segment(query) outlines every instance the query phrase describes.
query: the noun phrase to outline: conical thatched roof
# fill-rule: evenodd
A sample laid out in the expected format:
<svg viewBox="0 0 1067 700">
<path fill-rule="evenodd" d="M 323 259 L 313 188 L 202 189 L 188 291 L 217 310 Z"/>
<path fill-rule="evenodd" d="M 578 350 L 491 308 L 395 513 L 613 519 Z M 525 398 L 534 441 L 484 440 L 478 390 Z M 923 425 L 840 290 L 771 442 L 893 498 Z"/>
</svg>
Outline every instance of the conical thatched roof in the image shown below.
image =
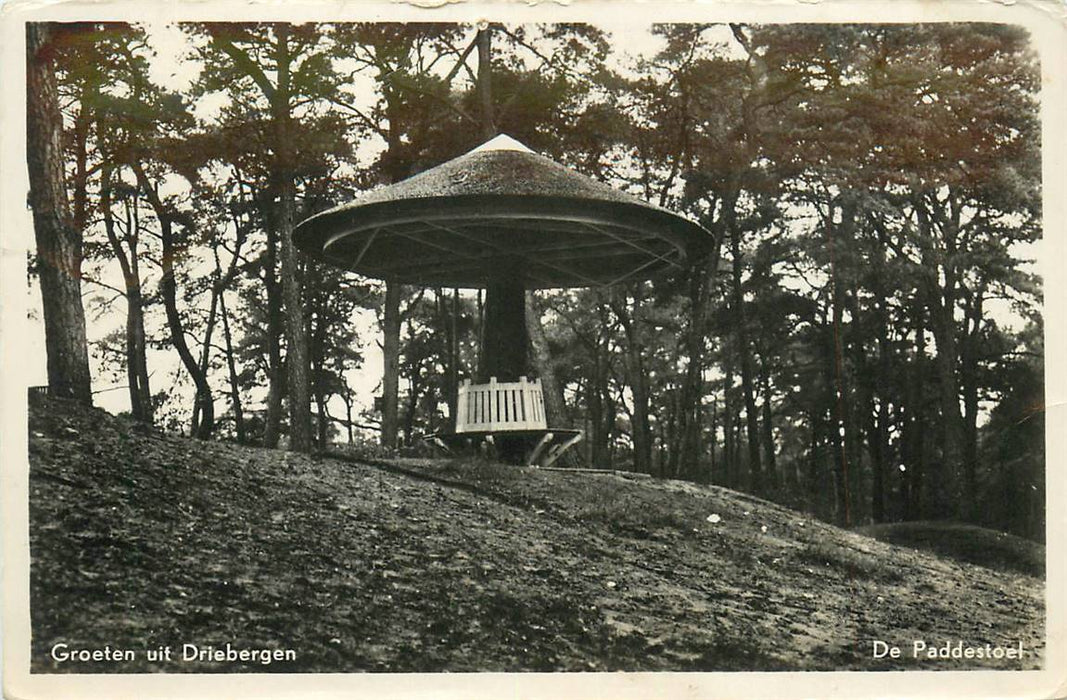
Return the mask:
<svg viewBox="0 0 1067 700">
<path fill-rule="evenodd" d="M 351 202 L 311 217 L 298 226 L 294 235 L 297 246 L 330 262 L 370 276 L 432 286 L 480 287 L 502 259 L 519 260 L 529 287 L 565 287 L 609 284 L 626 279 L 645 277 L 668 268 L 681 268 L 687 258 L 711 241 L 707 231 L 687 219 L 584 176 L 530 150 L 510 137 L 500 136 L 465 154 L 403 181 L 374 190 Z"/>
</svg>

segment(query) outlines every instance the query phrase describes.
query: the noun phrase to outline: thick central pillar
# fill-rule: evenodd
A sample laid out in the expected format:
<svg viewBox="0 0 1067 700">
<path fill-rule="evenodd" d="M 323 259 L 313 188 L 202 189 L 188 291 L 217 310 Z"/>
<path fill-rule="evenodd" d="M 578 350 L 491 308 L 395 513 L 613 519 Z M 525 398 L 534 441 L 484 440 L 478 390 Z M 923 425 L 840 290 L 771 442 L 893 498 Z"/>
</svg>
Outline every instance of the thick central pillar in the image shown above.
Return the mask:
<svg viewBox="0 0 1067 700">
<path fill-rule="evenodd" d="M 527 359 L 528 337 L 525 316 L 525 284 L 523 272 L 518 261 L 506 260 L 495 266 L 487 279 L 484 327 L 484 340 L 479 364 L 478 383 L 486 383 L 491 376 L 502 382 L 515 381 L 527 373 Z"/>
<path fill-rule="evenodd" d="M 490 272 L 487 280 L 485 304 L 484 337 L 479 366 L 478 383 L 488 383 L 490 377 L 495 377 L 498 382 L 513 382 L 526 374 L 528 339 L 525 317 L 525 287 L 523 270 L 520 264 L 513 260 L 500 260 Z M 523 440 L 519 437 L 502 433 L 494 436 L 498 457 L 506 463 L 521 464 L 524 456 Z"/>
</svg>

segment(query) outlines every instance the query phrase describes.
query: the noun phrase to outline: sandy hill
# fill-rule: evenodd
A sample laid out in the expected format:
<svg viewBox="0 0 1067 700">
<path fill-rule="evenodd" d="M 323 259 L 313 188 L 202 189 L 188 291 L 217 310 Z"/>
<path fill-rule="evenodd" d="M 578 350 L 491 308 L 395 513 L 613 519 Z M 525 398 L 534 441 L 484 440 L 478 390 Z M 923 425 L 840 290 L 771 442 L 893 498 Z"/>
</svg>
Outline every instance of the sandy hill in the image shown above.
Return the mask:
<svg viewBox="0 0 1067 700">
<path fill-rule="evenodd" d="M 1004 567 L 998 570 L 880 541 L 816 521 L 808 516 L 728 489 L 615 475 L 523 469 L 475 461 L 398 461 L 369 464 L 353 458 L 317 458 L 155 434 L 104 413 L 52 399 L 33 400 L 30 422 L 33 669 L 38 672 L 195 671 L 259 671 L 782 670 L 1034 668 L 1042 665 L 1044 626 L 1043 579 Z M 912 659 L 912 643 L 1023 646 L 1023 659 Z M 296 660 L 228 662 L 180 660 L 183 643 L 223 649 L 292 649 Z M 134 661 L 57 662 L 49 651 L 59 642 L 69 648 L 134 650 Z M 874 639 L 902 646 L 902 659 L 872 659 Z M 170 645 L 172 660 L 149 661 L 144 651 Z"/>
</svg>

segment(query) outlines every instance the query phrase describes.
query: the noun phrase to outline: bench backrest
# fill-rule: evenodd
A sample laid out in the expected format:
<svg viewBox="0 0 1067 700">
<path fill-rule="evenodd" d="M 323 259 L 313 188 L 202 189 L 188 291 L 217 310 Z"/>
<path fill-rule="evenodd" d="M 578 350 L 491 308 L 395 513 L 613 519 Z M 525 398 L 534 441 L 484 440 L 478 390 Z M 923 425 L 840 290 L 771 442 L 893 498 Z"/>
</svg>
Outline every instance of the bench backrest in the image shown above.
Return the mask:
<svg viewBox="0 0 1067 700">
<path fill-rule="evenodd" d="M 547 428 L 544 410 L 544 401 L 540 378 L 530 381 L 521 376 L 518 382 L 498 382 L 493 378 L 486 384 L 472 384 L 466 379 L 458 389 L 456 432 L 538 430 Z"/>
</svg>

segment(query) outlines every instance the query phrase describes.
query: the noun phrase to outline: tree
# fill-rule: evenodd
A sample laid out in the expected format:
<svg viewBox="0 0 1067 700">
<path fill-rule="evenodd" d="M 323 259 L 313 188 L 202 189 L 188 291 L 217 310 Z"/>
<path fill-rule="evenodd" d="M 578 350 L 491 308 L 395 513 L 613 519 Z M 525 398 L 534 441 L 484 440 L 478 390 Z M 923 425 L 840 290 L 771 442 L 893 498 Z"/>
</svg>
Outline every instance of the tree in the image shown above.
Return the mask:
<svg viewBox="0 0 1067 700">
<path fill-rule="evenodd" d="M 119 176 L 115 153 L 122 150 L 121 135 L 142 121 L 147 107 L 134 99 L 118 97 L 123 90 L 137 86 L 138 93 L 145 82 L 144 34 L 128 24 L 68 24 L 54 46 L 58 94 L 63 105 L 68 161 L 67 184 L 72 205 L 74 227 L 82 233 L 84 261 L 118 260 L 124 283 L 116 290 L 126 301 L 125 347 L 120 359 L 125 368 L 133 418 L 152 424 L 153 404 L 146 362 L 146 337 L 144 327 L 145 299 L 140 259 L 142 253 L 139 209 L 135 188 L 126 187 Z M 83 264 L 83 279 L 102 288 L 109 287 Z M 102 215 L 107 244 L 100 247 L 93 236 Z M 113 195 L 117 196 L 118 215 L 113 208 Z"/>
<path fill-rule="evenodd" d="M 58 102 L 54 60 L 57 26 L 47 23 L 26 23 L 27 71 L 27 155 L 37 254 L 37 269 L 42 293 L 49 387 L 54 393 L 92 405 L 92 397 L 84 314 L 81 298 L 82 232 L 75 226 L 65 185 L 62 140 L 62 119 Z"/>
<path fill-rule="evenodd" d="M 307 336 L 292 231 L 296 221 L 296 160 L 292 145 L 295 136 L 294 111 L 298 101 L 314 99 L 329 91 L 330 85 L 323 75 L 333 75 L 327 66 L 325 54 L 315 48 L 321 37 L 321 29 L 313 25 L 294 26 L 284 23 L 268 25 L 205 24 L 213 48 L 229 57 L 229 65 L 214 64 L 220 78 L 250 79 L 268 105 L 269 123 L 269 142 L 272 155 L 270 193 L 274 202 L 272 222 L 278 234 L 281 279 L 287 347 L 290 449 L 308 453 L 312 448 L 310 374 Z M 273 82 L 267 75 L 268 70 L 274 77 Z"/>
</svg>

